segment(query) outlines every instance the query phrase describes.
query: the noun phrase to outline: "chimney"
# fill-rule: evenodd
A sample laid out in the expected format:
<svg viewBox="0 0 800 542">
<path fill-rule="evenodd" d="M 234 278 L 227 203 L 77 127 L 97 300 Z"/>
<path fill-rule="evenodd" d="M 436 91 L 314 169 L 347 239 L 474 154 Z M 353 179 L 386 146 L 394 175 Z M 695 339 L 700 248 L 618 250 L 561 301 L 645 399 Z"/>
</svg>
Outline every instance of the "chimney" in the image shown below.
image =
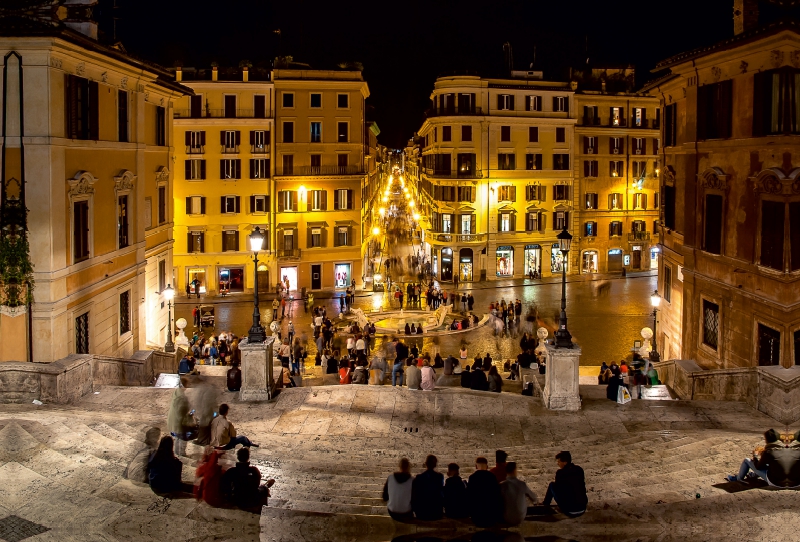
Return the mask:
<svg viewBox="0 0 800 542">
<path fill-rule="evenodd" d="M 175 74 L 175 78 L 176 82 L 181 82 L 182 80 L 182 67 L 176 67 Z"/>
<path fill-rule="evenodd" d="M 243 71 L 242 75 L 244 83 L 249 81 L 249 68 L 246 66 L 245 65 L 242 69 Z"/>
<path fill-rule="evenodd" d="M 216 66 L 212 66 L 212 81 L 218 81 L 218 67 Z"/>
<path fill-rule="evenodd" d="M 755 28 L 758 26 L 759 11 L 758 6 L 758 0 L 734 0 L 734 34 L 737 35 Z"/>
</svg>

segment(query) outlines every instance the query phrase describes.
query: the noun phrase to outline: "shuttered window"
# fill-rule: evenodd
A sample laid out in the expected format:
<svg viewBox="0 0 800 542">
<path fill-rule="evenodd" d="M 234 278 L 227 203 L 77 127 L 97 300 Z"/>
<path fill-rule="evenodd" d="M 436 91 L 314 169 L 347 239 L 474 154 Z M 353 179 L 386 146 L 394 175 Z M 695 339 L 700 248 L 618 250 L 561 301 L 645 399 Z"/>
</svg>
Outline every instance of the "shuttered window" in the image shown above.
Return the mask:
<svg viewBox="0 0 800 542">
<path fill-rule="evenodd" d="M 239 230 L 224 230 L 222 237 L 222 252 L 235 251 L 239 251 Z"/>
<path fill-rule="evenodd" d="M 705 198 L 704 237 L 704 251 L 714 254 L 721 254 L 723 210 L 723 199 L 722 195 L 714 194 L 707 194 Z"/>
<path fill-rule="evenodd" d="M 278 212 L 294 212 L 298 211 L 298 199 L 296 191 L 278 191 Z"/>
<path fill-rule="evenodd" d="M 250 213 L 255 214 L 260 214 L 269 212 L 269 196 L 265 195 L 250 195 Z"/>
<path fill-rule="evenodd" d="M 221 208 L 220 212 L 225 214 L 240 213 L 240 196 L 233 196 L 229 195 L 227 196 L 221 196 Z"/>
<path fill-rule="evenodd" d="M 732 102 L 732 81 L 728 80 L 717 83 L 699 86 L 697 97 L 697 140 L 718 139 L 731 138 L 733 113 Z"/>
<path fill-rule="evenodd" d="M 206 177 L 206 159 L 191 159 L 189 160 L 185 160 L 185 180 L 204 180 Z"/>
<path fill-rule="evenodd" d="M 123 90 L 118 90 L 117 109 L 118 107 L 118 142 L 129 142 L 128 127 L 128 92 Z"/>
<path fill-rule="evenodd" d="M 334 193 L 334 210 L 353 210 L 353 190 L 347 189 L 337 189 Z"/>
<path fill-rule="evenodd" d="M 98 83 L 77 76 L 66 75 L 66 110 L 67 134 L 70 139 L 91 140 L 99 140 L 99 110 Z"/>
<path fill-rule="evenodd" d="M 89 236 L 90 227 L 89 214 L 89 201 L 77 201 L 73 203 L 73 251 L 74 263 L 88 259 L 90 255 Z"/>
</svg>

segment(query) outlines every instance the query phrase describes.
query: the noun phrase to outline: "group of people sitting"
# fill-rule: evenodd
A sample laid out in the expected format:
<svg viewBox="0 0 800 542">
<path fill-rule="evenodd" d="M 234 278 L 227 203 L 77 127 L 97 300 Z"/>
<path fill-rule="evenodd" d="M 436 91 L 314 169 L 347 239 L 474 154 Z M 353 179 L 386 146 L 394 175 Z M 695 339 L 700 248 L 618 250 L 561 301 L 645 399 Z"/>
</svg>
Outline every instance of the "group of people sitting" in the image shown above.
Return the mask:
<svg viewBox="0 0 800 542">
<path fill-rule="evenodd" d="M 730 482 L 742 482 L 750 479 L 759 478 L 767 482 L 770 486 L 785 488 L 800 488 L 800 431 L 790 434 L 782 435 L 774 429 L 769 429 L 764 433 L 765 445 L 754 449 L 752 457 L 744 459 L 737 474 L 728 476 L 726 480 Z"/>
<path fill-rule="evenodd" d="M 410 461 L 406 458 L 400 459 L 399 470 L 388 477 L 383 490 L 383 500 L 387 502 L 387 510 L 394 520 L 407 522 L 412 520 L 433 521 L 446 517 L 454 519 L 470 518 L 476 526 L 486 528 L 499 524 L 518 525 L 529 515 L 540 515 L 552 513 L 551 505 L 554 500 L 561 512 L 570 517 L 577 517 L 585 512 L 588 502 L 583 469 L 573 463 L 570 451 L 562 451 L 555 456 L 559 468 L 541 503 L 535 493 L 518 476 L 517 462 L 507 462 L 507 453 L 502 450 L 496 450 L 496 466 L 490 469 L 486 457 L 477 457 L 475 464 L 475 470 L 466 480 L 461 478 L 459 465 L 451 462 L 447 468 L 447 478 L 436 470 L 439 461 L 435 455 L 427 455 L 424 466 L 426 470 L 414 477 L 411 473 Z"/>
<path fill-rule="evenodd" d="M 618 401 L 619 387 L 625 387 L 628 391 L 637 390 L 636 397 L 641 397 L 641 386 L 656 385 L 660 383 L 657 372 L 653 366 L 646 361 L 642 367 L 630 367 L 625 360 L 621 360 L 619 366 L 613 361 L 609 366 L 603 361 L 598 378 L 598 385 L 606 384 L 607 388 L 606 393 L 609 400 Z"/>
<path fill-rule="evenodd" d="M 450 330 L 462 330 L 467 329 L 471 326 L 477 325 L 480 320 L 476 314 L 470 313 L 466 313 L 463 318 L 459 319 L 454 319 L 449 326 Z"/>
<path fill-rule="evenodd" d="M 190 342 L 190 347 L 187 356 L 190 359 L 191 369 L 194 370 L 194 364 L 200 359 L 202 364 L 215 365 L 218 363 L 224 365 L 232 365 L 237 362 L 241 362 L 241 356 L 238 346 L 238 337 L 231 332 L 221 331 L 217 337 L 214 336 L 206 337 L 202 331 L 195 330 Z"/>
</svg>

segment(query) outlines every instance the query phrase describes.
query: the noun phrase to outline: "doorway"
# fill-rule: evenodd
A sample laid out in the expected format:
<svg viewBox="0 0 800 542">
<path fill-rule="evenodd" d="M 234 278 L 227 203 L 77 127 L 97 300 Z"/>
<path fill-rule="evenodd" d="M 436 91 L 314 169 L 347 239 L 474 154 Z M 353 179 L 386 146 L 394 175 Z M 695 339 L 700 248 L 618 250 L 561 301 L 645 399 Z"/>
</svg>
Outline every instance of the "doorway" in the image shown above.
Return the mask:
<svg viewBox="0 0 800 542">
<path fill-rule="evenodd" d="M 351 269 L 351 265 L 347 263 L 337 263 L 334 268 L 335 288 L 346 288 L 352 285 Z"/>
<path fill-rule="evenodd" d="M 287 290 L 287 291 L 296 290 L 298 285 L 297 282 L 297 267 L 280 267 L 280 279 L 282 283 L 283 288 Z"/>
<path fill-rule="evenodd" d="M 321 268 L 322 266 L 318 264 L 313 264 L 315 265 L 311 265 L 311 290 L 317 290 L 321 289 Z"/>
<path fill-rule="evenodd" d="M 441 276 L 441 281 L 451 281 L 453 277 L 453 260 L 452 249 L 448 248 L 442 249 Z"/>
<path fill-rule="evenodd" d="M 596 251 L 586 251 L 583 253 L 582 266 L 582 273 L 592 274 L 598 272 L 598 256 Z"/>
<path fill-rule="evenodd" d="M 468 282 L 473 280 L 473 253 L 472 249 L 466 248 L 462 248 L 459 253 L 459 277 L 461 281 Z"/>
<path fill-rule="evenodd" d="M 608 251 L 608 273 L 622 272 L 622 249 L 612 249 Z"/>
<path fill-rule="evenodd" d="M 268 292 L 270 289 L 269 276 L 269 272 L 266 264 L 260 263 L 258 267 L 257 278 L 258 291 L 264 293 Z"/>
<path fill-rule="evenodd" d="M 642 253 L 641 246 L 632 246 L 632 263 L 631 265 L 633 269 L 641 269 L 642 256 L 641 258 Z"/>
<path fill-rule="evenodd" d="M 771 328 L 765 325 L 758 323 L 758 360 L 759 366 L 780 365 L 780 345 L 781 335 L 780 331 Z"/>
</svg>

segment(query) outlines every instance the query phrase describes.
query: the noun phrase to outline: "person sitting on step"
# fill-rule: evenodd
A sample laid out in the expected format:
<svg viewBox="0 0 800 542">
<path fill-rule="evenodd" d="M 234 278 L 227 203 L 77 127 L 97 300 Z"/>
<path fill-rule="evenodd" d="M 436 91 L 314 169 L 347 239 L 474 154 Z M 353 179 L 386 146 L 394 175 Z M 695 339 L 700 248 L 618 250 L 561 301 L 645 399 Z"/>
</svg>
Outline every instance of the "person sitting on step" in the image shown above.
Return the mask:
<svg viewBox="0 0 800 542">
<path fill-rule="evenodd" d="M 237 452 L 237 462 L 235 466 L 227 470 L 222 476 L 220 484 L 223 495 L 231 502 L 241 509 L 255 513 L 260 513 L 262 506 L 267 505 L 267 501 L 270 494 L 269 489 L 276 481 L 272 478 L 263 483 L 259 469 L 249 464 L 250 452 L 249 448 L 240 448 Z"/>
<path fill-rule="evenodd" d="M 764 433 L 765 447 L 755 449 L 753 453 L 753 457 L 744 459 L 737 474 L 727 476 L 726 480 L 730 482 L 736 481 L 741 482 L 745 480 L 748 476 L 760 478 L 766 481 L 768 480 L 767 472 L 771 464 L 775 459 L 773 451 L 784 447 L 779 434 L 775 429 L 769 429 Z"/>
<path fill-rule="evenodd" d="M 399 472 L 394 473 L 388 477 L 383 489 L 382 499 L 387 503 L 387 509 L 391 517 L 398 521 L 408 521 L 413 519 L 412 502 L 412 488 L 413 478 L 410 471 L 410 461 L 406 458 L 402 458 L 399 463 Z"/>
<path fill-rule="evenodd" d="M 572 458 L 569 451 L 561 451 L 555 456 L 559 469 L 556 473 L 554 482 L 549 484 L 543 505 L 549 507 L 554 499 L 561 512 L 570 517 L 576 517 L 585 513 L 588 500 L 586 489 L 584 472 L 582 468 L 572 463 Z"/>
</svg>

